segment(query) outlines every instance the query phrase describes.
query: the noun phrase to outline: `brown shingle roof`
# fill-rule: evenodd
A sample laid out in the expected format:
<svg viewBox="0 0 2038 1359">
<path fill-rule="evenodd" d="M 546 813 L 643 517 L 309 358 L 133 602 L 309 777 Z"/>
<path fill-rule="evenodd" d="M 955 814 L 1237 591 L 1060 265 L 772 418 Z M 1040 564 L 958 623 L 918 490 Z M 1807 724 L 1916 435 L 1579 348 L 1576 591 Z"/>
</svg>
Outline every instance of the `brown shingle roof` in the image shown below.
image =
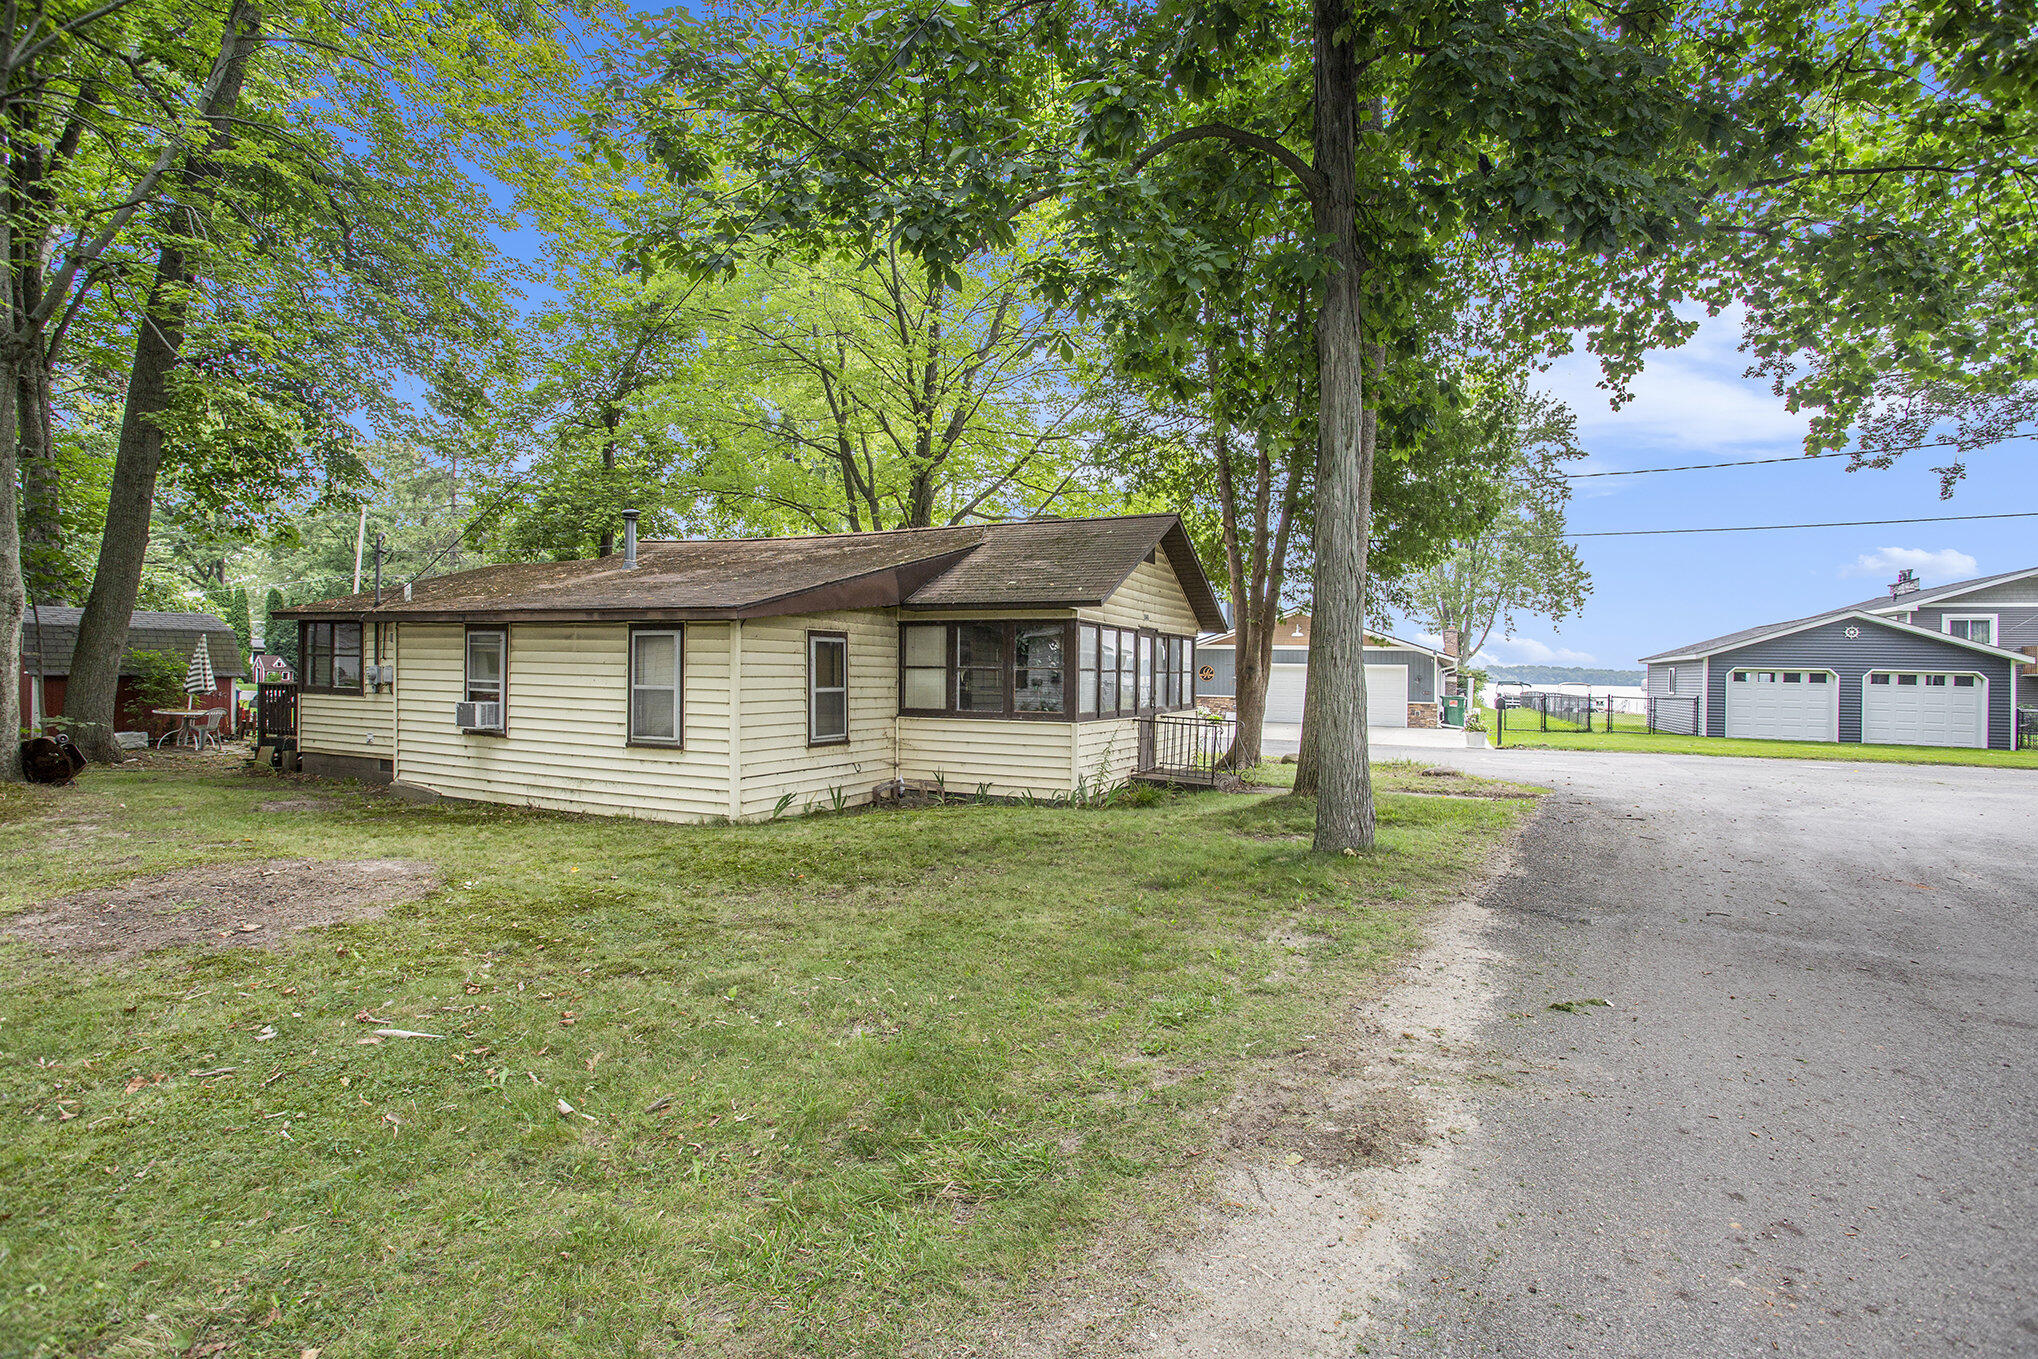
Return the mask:
<svg viewBox="0 0 2038 1359">
<path fill-rule="evenodd" d="M 132 614 L 122 656 L 123 673 L 130 658 L 138 651 L 166 652 L 187 658 L 193 653 L 199 637 L 205 636 L 216 674 L 236 678 L 244 675 L 237 635 L 224 620 L 206 613 L 138 611 Z M 66 606 L 43 605 L 24 616 L 22 627 L 23 668 L 28 674 L 69 675 L 82 608 Z"/>
<path fill-rule="evenodd" d="M 642 543 L 636 569 L 625 568 L 620 557 L 489 566 L 415 582 L 406 601 L 402 586 L 386 586 L 379 609 L 368 592 L 279 611 L 282 617 L 362 616 L 422 621 L 510 621 L 546 618 L 731 618 L 910 603 L 950 606 L 1071 605 L 1102 602 L 1157 545 L 1165 548 L 1200 618 L 1222 620 L 1216 600 L 1176 515 L 1145 515 L 1094 519 L 1047 520 L 821 536 Z"/>
</svg>

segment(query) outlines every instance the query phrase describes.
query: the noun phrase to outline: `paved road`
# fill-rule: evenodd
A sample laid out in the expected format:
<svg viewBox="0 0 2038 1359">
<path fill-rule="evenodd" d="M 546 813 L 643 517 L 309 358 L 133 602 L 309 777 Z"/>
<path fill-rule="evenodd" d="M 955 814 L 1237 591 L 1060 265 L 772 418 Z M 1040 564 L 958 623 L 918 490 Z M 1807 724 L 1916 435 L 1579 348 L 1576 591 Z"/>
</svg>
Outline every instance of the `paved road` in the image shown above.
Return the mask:
<svg viewBox="0 0 2038 1359">
<path fill-rule="evenodd" d="M 2038 1354 L 2038 772 L 1547 752 L 1468 752 L 1441 757 L 1478 771 L 1529 774 L 1560 789 L 1490 902 L 1505 991 L 1486 1039 L 1488 1074 L 1439 1219 L 1423 1236 L 1368 1345 L 1374 1355 Z M 1570 1015 L 1546 1007 L 1582 998 L 1611 1002 Z"/>
</svg>

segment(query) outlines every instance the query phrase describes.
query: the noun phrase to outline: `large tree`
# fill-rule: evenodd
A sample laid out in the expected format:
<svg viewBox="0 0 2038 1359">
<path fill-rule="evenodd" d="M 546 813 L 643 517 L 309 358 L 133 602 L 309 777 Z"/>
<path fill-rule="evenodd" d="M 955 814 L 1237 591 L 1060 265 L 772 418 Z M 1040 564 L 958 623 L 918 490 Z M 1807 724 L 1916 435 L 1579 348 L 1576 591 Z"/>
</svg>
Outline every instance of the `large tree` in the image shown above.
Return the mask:
<svg viewBox="0 0 2038 1359">
<path fill-rule="evenodd" d="M 81 59 L 64 73 L 86 146 L 98 146 L 110 94 L 171 112 L 143 125 L 142 144 L 160 143 L 163 169 L 101 255 L 122 267 L 71 276 L 71 316 L 102 329 L 97 370 L 118 373 L 121 415 L 101 537 L 66 700 L 88 754 L 113 759 L 112 706 L 127 620 L 139 596 L 159 478 L 182 471 L 184 488 L 209 512 L 274 510 L 309 482 L 346 476 L 359 424 L 375 424 L 397 405 L 388 394 L 405 380 L 430 388 L 486 343 L 505 315 L 487 230 L 504 219 L 473 182 L 473 163 L 539 192 L 543 154 L 521 143 L 556 124 L 560 63 L 548 19 L 464 6 L 462 44 L 440 43 L 430 21 L 401 7 L 375 4 L 347 9 L 241 3 L 221 15 L 114 6 L 127 28 L 87 28 Z M 215 24 L 220 47 L 200 97 L 180 103 L 185 75 L 175 64 L 134 57 L 203 43 Z M 97 209 L 84 198 L 52 206 L 50 231 L 62 237 L 64 210 L 90 223 Z"/>
<path fill-rule="evenodd" d="M 1461 659 L 1476 657 L 1499 626 L 1508 635 L 1523 613 L 1560 620 L 1581 608 L 1592 584 L 1576 548 L 1564 537 L 1570 488 L 1561 471 L 1564 461 L 1584 456 L 1575 439 L 1575 418 L 1561 402 L 1530 390 L 1520 377 L 1487 384 L 1456 421 L 1456 436 L 1486 444 L 1503 474 L 1495 515 L 1481 529 L 1458 540 L 1439 561 L 1381 581 L 1381 600 L 1431 631 L 1457 637 Z"/>
</svg>

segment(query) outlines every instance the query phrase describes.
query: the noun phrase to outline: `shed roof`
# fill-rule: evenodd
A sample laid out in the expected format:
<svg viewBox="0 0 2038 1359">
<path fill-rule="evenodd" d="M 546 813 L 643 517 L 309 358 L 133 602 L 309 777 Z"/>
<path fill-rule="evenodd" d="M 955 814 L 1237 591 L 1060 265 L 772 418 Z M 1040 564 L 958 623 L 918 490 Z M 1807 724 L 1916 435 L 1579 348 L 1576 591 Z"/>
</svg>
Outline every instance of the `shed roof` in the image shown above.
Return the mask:
<svg viewBox="0 0 2038 1359">
<path fill-rule="evenodd" d="M 132 614 L 122 655 L 123 673 L 133 655 L 141 651 L 167 652 L 188 658 L 203 635 L 206 639 L 216 675 L 239 678 L 246 673 L 241 661 L 238 637 L 223 619 L 207 613 L 139 611 Z M 42 605 L 25 614 L 22 626 L 23 670 L 28 673 L 67 676 L 70 672 L 82 611 L 79 607 Z"/>
<path fill-rule="evenodd" d="M 1202 623 L 1221 622 L 1221 609 L 1177 515 L 1153 514 L 1083 519 L 1049 519 L 847 534 L 716 540 L 650 541 L 640 544 L 637 568 L 626 567 L 620 557 L 493 565 L 414 582 L 406 599 L 403 586 L 386 586 L 380 604 L 367 592 L 279 611 L 280 616 L 306 618 L 367 616 L 412 621 L 526 621 L 581 618 L 632 620 L 757 617 L 855 607 L 1073 606 L 1103 603 L 1152 551 L 1165 551 Z"/>
</svg>

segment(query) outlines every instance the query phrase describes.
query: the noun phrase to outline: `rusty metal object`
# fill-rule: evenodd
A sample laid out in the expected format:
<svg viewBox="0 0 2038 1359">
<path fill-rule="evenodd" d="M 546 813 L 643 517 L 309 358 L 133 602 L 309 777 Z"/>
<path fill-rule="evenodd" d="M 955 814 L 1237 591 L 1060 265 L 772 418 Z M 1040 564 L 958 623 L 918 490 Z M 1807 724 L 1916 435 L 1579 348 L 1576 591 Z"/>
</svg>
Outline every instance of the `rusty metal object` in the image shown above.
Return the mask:
<svg viewBox="0 0 2038 1359">
<path fill-rule="evenodd" d="M 68 735 L 60 733 L 54 736 L 39 736 L 20 742 L 20 752 L 25 777 L 31 782 L 54 785 L 69 784 L 83 770 L 87 762 L 81 751 L 71 743 Z"/>
</svg>

